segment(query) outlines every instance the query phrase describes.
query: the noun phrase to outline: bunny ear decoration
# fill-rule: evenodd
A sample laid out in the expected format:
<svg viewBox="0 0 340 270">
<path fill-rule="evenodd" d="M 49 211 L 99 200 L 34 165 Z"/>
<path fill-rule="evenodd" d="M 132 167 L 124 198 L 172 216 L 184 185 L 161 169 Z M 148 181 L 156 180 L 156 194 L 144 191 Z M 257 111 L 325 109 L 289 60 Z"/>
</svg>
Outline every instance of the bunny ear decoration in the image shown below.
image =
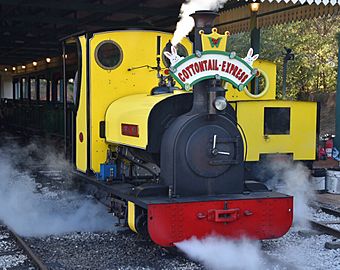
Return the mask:
<svg viewBox="0 0 340 270">
<path fill-rule="evenodd" d="M 254 62 L 257 58 L 258 60 L 259 54 L 255 54 L 252 58 L 252 59 Z"/>
<path fill-rule="evenodd" d="M 164 54 L 169 60 L 171 58 L 171 54 L 169 52 L 165 51 Z"/>
<path fill-rule="evenodd" d="M 251 47 L 248 51 L 247 56 L 250 57 L 253 55 L 253 50 Z"/>
<path fill-rule="evenodd" d="M 172 54 L 177 55 L 177 50 L 175 46 L 171 46 L 171 48 Z"/>
</svg>

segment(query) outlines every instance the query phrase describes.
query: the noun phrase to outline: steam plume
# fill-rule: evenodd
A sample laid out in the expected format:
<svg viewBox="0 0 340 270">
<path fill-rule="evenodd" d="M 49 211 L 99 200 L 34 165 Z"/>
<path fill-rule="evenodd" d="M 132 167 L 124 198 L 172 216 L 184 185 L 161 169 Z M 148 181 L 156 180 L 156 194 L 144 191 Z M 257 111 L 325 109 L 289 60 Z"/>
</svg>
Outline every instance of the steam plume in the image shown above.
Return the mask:
<svg viewBox="0 0 340 270">
<path fill-rule="evenodd" d="M 0 149 L 0 219 L 15 230 L 19 234 L 25 236 L 36 236 L 67 233 L 77 231 L 107 231 L 112 230 L 114 222 L 113 218 L 108 214 L 106 209 L 90 198 L 68 190 L 50 190 L 46 187 L 41 186 L 37 188 L 38 185 L 32 177 L 26 172 L 18 171 L 17 168 L 22 166 L 22 164 L 32 165 L 37 162 L 31 156 L 36 156 L 43 157 L 42 163 L 42 167 L 51 170 L 51 168 L 65 171 L 69 170 L 67 163 L 61 156 L 57 154 L 50 148 L 39 149 L 37 144 L 32 143 L 25 147 L 20 147 L 13 144 L 9 147 Z M 57 181 L 49 179 L 41 179 L 42 183 L 46 182 Z"/>
<path fill-rule="evenodd" d="M 243 239 L 235 241 L 216 236 L 210 236 L 201 240 L 194 237 L 191 239 L 176 244 L 177 247 L 188 255 L 192 259 L 200 262 L 209 269 L 216 270 L 244 270 L 242 269 L 256 270 L 265 269 L 265 265 L 258 242 Z"/>
<path fill-rule="evenodd" d="M 268 186 L 280 192 L 295 196 L 294 197 L 294 224 L 300 226 L 304 227 L 308 227 L 308 220 L 311 216 L 310 209 L 308 205 L 309 201 L 313 200 L 314 192 L 309 182 L 309 170 L 301 163 L 294 162 L 287 160 L 270 160 L 266 169 L 271 171 L 273 174 L 272 178 L 267 182 Z"/>
<path fill-rule="evenodd" d="M 190 0 L 182 4 L 179 16 L 180 19 L 176 25 L 176 29 L 174 33 L 174 36 L 171 42 L 174 46 L 178 44 L 194 27 L 194 20 L 190 15 L 199 10 L 208 10 L 217 11 L 229 0 Z"/>
</svg>

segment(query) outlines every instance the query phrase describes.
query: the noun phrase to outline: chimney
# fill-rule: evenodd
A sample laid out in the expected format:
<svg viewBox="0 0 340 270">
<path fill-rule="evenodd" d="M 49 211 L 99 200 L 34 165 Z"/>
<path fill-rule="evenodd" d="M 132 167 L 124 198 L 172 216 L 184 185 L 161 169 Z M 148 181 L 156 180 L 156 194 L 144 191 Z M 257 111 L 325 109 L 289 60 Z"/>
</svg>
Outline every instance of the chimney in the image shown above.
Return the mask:
<svg viewBox="0 0 340 270">
<path fill-rule="evenodd" d="M 210 79 L 197 83 L 193 88 L 193 106 L 190 114 L 207 113 L 211 113 L 216 111 L 212 109 L 212 103 L 216 96 L 216 90 L 211 95 L 211 90 L 214 84 L 214 79 Z M 195 13 L 190 15 L 194 19 L 195 23 L 194 34 L 194 51 L 202 51 L 202 46 L 201 37 L 199 33 L 202 29 L 205 34 L 211 34 L 214 20 L 218 15 L 218 13 L 211 11 L 196 11 Z M 218 95 L 222 95 L 226 92 L 219 87 L 218 90 L 222 90 L 223 93 Z"/>
<path fill-rule="evenodd" d="M 195 22 L 194 35 L 195 40 L 194 41 L 194 52 L 197 50 L 202 51 L 202 46 L 199 31 L 202 30 L 206 33 L 204 34 L 210 34 L 212 29 L 214 20 L 218 15 L 218 13 L 211 11 L 204 10 L 200 11 L 197 11 L 189 16 L 193 18 Z"/>
</svg>

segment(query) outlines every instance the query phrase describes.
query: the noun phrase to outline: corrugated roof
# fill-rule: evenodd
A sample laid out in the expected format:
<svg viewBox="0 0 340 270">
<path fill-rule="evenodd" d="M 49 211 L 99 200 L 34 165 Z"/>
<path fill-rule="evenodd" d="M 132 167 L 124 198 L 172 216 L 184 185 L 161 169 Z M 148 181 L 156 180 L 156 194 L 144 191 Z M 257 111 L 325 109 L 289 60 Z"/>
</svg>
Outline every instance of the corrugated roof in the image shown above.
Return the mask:
<svg viewBox="0 0 340 270">
<path fill-rule="evenodd" d="M 333 5 L 333 6 L 337 4 L 340 5 L 340 0 L 260 0 L 260 2 L 267 2 L 272 3 L 272 2 L 283 3 L 289 3 L 298 4 L 296 3 L 305 4 L 314 4 L 318 5 L 322 4 L 327 5 Z M 244 1 L 251 2 L 259 2 L 258 0 L 246 0 Z"/>
</svg>

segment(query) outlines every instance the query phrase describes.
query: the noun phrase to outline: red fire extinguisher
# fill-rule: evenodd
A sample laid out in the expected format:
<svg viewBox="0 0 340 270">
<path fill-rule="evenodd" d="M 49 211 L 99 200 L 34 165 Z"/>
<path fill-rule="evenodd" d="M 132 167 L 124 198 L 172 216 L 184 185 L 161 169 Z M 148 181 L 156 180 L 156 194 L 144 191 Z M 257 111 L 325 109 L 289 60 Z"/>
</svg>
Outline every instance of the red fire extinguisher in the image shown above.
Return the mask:
<svg viewBox="0 0 340 270">
<path fill-rule="evenodd" d="M 326 152 L 324 147 L 323 146 L 319 146 L 318 149 L 318 159 L 321 160 L 326 160 Z"/>
<path fill-rule="evenodd" d="M 332 159 L 333 142 L 333 139 L 329 138 L 331 139 L 328 139 L 325 143 L 325 147 L 326 155 L 328 159 Z"/>
</svg>

